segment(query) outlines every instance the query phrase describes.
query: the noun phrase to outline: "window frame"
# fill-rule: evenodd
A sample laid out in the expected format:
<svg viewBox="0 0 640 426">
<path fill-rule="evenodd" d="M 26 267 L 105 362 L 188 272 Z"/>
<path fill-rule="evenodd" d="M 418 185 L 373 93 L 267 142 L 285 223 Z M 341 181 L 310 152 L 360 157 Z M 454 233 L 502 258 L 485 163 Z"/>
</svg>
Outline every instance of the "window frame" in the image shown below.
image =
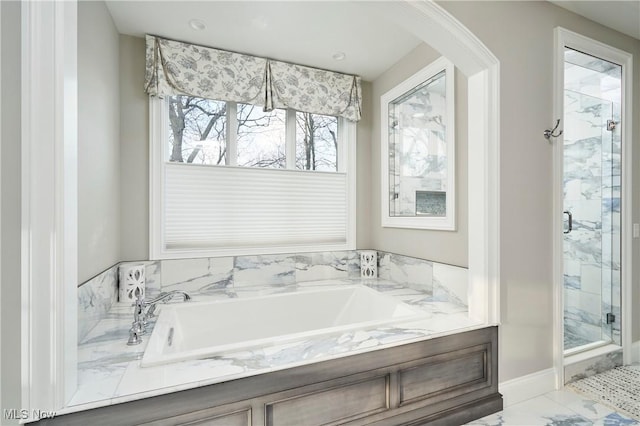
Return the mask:
<svg viewBox="0 0 640 426">
<path fill-rule="evenodd" d="M 381 227 L 452 231 L 456 231 L 456 201 L 455 178 L 456 173 L 455 164 L 455 69 L 453 63 L 444 57 L 440 57 L 436 60 L 400 83 L 381 96 L 380 100 L 381 164 Z M 389 104 L 395 100 L 411 91 L 418 86 L 438 75 L 444 71 L 445 75 L 446 87 L 446 131 L 445 140 L 447 145 L 446 216 L 391 216 L 390 211 L 389 189 L 390 185 L 389 148 Z"/>
<path fill-rule="evenodd" d="M 295 110 L 287 108 L 286 121 L 286 167 L 282 169 L 263 169 L 270 172 L 281 170 L 300 173 L 337 173 L 345 174 L 347 178 L 347 193 L 346 242 L 339 244 L 295 245 L 286 245 L 259 247 L 241 247 L 194 249 L 167 249 L 164 237 L 165 221 L 164 215 L 165 193 L 165 165 L 169 164 L 166 155 L 169 128 L 168 123 L 168 104 L 166 100 L 150 96 L 149 101 L 149 252 L 150 260 L 247 255 L 294 253 L 305 252 L 354 250 L 356 238 L 356 123 L 338 116 L 338 134 L 339 140 L 337 153 L 338 170 L 333 172 L 296 169 L 296 143 Z M 235 132 L 228 132 L 226 137 L 227 143 L 227 157 L 224 165 L 185 165 L 189 167 L 213 167 L 241 169 L 262 169 L 258 167 L 237 166 L 236 136 Z M 227 102 L 227 129 L 235 129 L 236 102 Z"/>
</svg>

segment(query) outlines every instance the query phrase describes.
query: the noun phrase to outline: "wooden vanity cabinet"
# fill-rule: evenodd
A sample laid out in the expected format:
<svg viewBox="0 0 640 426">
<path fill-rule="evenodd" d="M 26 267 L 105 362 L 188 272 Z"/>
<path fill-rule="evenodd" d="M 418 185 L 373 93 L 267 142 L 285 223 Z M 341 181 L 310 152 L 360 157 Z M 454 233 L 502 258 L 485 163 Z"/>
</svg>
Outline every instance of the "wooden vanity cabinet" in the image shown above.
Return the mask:
<svg viewBox="0 0 640 426">
<path fill-rule="evenodd" d="M 497 326 L 480 329 L 340 358 L 212 385 L 66 415 L 41 421 L 42 424 L 63 425 L 158 425 L 259 426 L 368 425 L 443 425 L 462 424 L 502 409 L 502 396 L 498 393 L 497 370 Z"/>
</svg>

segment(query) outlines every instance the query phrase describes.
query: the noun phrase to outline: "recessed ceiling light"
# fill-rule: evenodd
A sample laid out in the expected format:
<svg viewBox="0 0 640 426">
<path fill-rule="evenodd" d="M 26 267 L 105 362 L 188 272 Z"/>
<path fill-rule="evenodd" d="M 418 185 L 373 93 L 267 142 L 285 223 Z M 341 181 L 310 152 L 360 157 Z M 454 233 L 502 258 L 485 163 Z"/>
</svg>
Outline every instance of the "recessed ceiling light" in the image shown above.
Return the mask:
<svg viewBox="0 0 640 426">
<path fill-rule="evenodd" d="M 337 61 L 341 61 L 345 59 L 346 58 L 346 54 L 343 52 L 337 52 L 332 55 L 333 59 Z"/>
<path fill-rule="evenodd" d="M 191 19 L 189 22 L 189 26 L 193 29 L 199 31 L 201 31 L 205 29 L 206 28 L 206 24 L 201 20 L 197 19 Z"/>
</svg>

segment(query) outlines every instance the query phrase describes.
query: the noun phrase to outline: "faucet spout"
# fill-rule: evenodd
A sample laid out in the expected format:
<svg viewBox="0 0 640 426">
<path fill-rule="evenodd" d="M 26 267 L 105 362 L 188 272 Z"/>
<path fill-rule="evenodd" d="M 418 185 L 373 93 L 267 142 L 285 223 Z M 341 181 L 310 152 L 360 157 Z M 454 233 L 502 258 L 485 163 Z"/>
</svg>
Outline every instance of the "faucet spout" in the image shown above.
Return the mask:
<svg viewBox="0 0 640 426">
<path fill-rule="evenodd" d="M 145 301 L 140 294 L 134 304 L 134 320 L 131 327 L 129 340 L 126 344 L 131 345 L 135 345 L 141 343 L 142 341 L 141 335 L 146 333 L 146 326 L 148 318 L 151 318 L 155 316 L 155 310 L 158 303 L 163 302 L 165 303 L 172 299 L 175 295 L 181 295 L 184 302 L 191 301 L 191 296 L 187 293 L 181 290 L 172 290 L 174 291 L 164 292 L 149 301 Z"/>
<path fill-rule="evenodd" d="M 180 295 L 183 297 L 183 301 L 186 302 L 191 301 L 191 296 L 187 293 L 181 290 L 172 290 L 174 291 L 164 292 L 153 299 L 143 302 L 145 307 L 149 307 L 145 315 L 145 319 L 155 317 L 155 310 L 158 303 L 163 302 L 165 303 L 172 299 L 176 295 Z"/>
</svg>

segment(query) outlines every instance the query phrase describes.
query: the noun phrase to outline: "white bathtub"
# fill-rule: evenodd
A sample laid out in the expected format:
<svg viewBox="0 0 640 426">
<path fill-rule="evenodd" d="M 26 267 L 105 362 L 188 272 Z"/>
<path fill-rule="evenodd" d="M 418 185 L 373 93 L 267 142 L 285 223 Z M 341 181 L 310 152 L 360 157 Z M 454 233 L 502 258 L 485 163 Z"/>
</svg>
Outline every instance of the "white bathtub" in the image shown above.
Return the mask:
<svg viewBox="0 0 640 426">
<path fill-rule="evenodd" d="M 424 316 L 423 312 L 391 297 L 364 286 L 343 286 L 323 289 L 256 297 L 207 302 L 194 302 L 163 306 L 140 364 L 144 367 L 159 365 L 189 359 L 198 359 L 262 346 L 266 346 L 326 334 L 339 333 L 356 329 L 366 329 L 396 322 L 417 319 Z"/>
</svg>

